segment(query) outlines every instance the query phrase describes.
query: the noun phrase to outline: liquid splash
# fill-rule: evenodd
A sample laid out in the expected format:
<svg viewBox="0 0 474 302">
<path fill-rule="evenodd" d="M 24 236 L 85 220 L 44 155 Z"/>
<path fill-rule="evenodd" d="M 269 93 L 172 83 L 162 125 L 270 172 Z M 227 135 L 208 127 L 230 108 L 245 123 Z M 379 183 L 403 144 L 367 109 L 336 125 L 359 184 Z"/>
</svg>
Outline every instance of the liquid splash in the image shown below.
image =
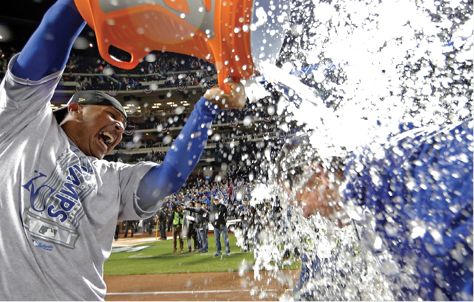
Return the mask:
<svg viewBox="0 0 474 302">
<path fill-rule="evenodd" d="M 357 154 L 367 145 L 383 143 L 389 136 L 399 132 L 401 123 L 417 126 L 439 126 L 455 123 L 469 117 L 472 108 L 473 58 L 474 27 L 471 1 L 416 1 L 412 0 L 376 1 L 313 0 L 292 2 L 292 23 L 290 32 L 278 66 L 267 64 L 260 71 L 267 82 L 271 83 L 280 96 L 274 103 L 286 124 L 289 117 L 297 122 L 298 128 L 287 128 L 288 136 L 305 135 L 309 140 L 311 152 L 300 152 L 281 161 L 268 160 L 268 182 L 257 186 L 252 195 L 255 208 L 252 222 L 245 232 L 236 231 L 241 246 L 251 244 L 255 256 L 254 275 L 258 280 L 261 270 L 272 272 L 275 280 L 295 288 L 294 292 L 280 299 L 339 300 L 393 300 L 396 292 L 413 284 L 414 267 L 398 267 L 373 230 L 373 219 L 351 205 L 343 205 L 346 215 L 364 221 L 365 239 L 360 239 L 358 227 L 351 223 L 342 228 L 318 214 L 305 219 L 302 210 L 294 205 L 296 189 L 286 191 L 276 172 L 282 165 L 308 161 L 316 154 L 334 182 L 339 186 L 334 158 L 344 159 L 348 154 Z M 293 284 L 281 270 L 302 260 L 307 279 L 301 284 Z M 257 100 L 265 90 L 261 87 L 253 88 L 252 92 Z M 303 178 L 293 184 L 293 188 L 301 188 L 308 176 L 303 174 Z M 422 229 L 414 227 L 412 236 L 417 235 Z M 270 206 L 277 199 L 278 207 Z"/>
</svg>

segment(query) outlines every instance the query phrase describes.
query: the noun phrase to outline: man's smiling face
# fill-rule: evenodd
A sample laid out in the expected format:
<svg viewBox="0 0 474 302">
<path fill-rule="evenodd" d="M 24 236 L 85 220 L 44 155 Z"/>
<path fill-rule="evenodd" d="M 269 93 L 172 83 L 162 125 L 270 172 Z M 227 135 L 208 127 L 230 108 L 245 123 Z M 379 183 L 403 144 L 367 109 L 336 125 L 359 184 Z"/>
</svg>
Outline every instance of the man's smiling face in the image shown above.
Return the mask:
<svg viewBox="0 0 474 302">
<path fill-rule="evenodd" d="M 125 128 L 125 118 L 122 113 L 112 106 L 96 105 L 85 105 L 71 104 L 69 107 L 69 114 L 68 121 L 62 126 L 68 136 L 79 148 L 84 154 L 101 159 L 107 154 L 111 152 L 120 142 Z"/>
</svg>

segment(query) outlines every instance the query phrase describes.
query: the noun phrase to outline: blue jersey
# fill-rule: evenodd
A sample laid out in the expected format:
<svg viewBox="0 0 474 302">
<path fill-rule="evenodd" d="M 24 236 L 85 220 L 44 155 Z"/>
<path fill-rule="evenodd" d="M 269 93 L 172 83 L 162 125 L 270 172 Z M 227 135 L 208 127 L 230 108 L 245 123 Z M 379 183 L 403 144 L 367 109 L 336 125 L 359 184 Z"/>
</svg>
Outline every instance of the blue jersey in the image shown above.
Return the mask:
<svg viewBox="0 0 474 302">
<path fill-rule="evenodd" d="M 375 229 L 387 248 L 402 267 L 409 265 L 413 267 L 417 285 L 415 290 L 396 294 L 398 299 L 409 299 L 418 296 L 426 300 L 472 300 L 472 291 L 473 274 L 472 268 L 473 188 L 473 121 L 469 120 L 440 130 L 427 130 L 413 129 L 393 137 L 387 145 L 375 152 L 368 150 L 349 164 L 346 170 L 346 186 L 344 192 L 344 199 L 368 208 L 376 221 Z"/>
</svg>

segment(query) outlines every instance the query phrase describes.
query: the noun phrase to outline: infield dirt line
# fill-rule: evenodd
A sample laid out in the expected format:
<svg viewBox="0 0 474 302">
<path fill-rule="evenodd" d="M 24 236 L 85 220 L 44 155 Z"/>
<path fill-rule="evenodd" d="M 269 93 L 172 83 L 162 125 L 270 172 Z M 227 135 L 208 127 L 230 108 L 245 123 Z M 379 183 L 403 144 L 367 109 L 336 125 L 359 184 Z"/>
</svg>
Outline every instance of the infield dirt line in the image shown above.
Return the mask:
<svg viewBox="0 0 474 302">
<path fill-rule="evenodd" d="M 251 290 L 249 289 L 231 290 L 224 289 L 220 290 L 208 290 L 186 291 L 164 291 L 142 292 L 113 292 L 107 293 L 107 295 L 112 296 L 138 295 L 167 295 L 178 294 L 176 295 L 183 294 L 206 294 L 229 293 L 251 292 Z M 272 289 L 268 289 L 264 291 L 271 292 L 277 292 L 277 290 Z"/>
<path fill-rule="evenodd" d="M 290 297 L 294 285 L 286 284 L 282 284 L 263 273 L 261 280 L 254 280 L 252 272 L 247 272 L 241 276 L 238 272 L 208 272 L 206 273 L 189 273 L 146 275 L 110 276 L 105 276 L 108 290 L 106 301 L 219 301 L 275 301 L 284 295 Z M 294 279 L 298 276 L 295 271 L 287 271 L 289 278 Z"/>
</svg>

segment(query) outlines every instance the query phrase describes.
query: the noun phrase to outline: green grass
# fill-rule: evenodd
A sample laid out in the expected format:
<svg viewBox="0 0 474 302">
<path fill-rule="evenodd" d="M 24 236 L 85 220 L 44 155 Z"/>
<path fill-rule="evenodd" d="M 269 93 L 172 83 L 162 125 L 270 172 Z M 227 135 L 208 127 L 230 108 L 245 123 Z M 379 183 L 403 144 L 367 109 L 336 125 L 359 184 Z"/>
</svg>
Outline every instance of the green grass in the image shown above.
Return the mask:
<svg viewBox="0 0 474 302">
<path fill-rule="evenodd" d="M 142 244 L 137 246 L 150 246 L 138 252 L 121 252 L 113 253 L 109 259 L 105 264 L 105 275 L 127 275 L 150 274 L 178 273 L 201 272 L 225 272 L 238 271 L 241 264 L 244 260 L 248 263 L 253 264 L 254 259 L 252 253 L 243 253 L 235 243 L 235 236 L 229 234 L 231 252 L 230 256 L 215 257 L 214 254 L 216 250 L 214 237 L 209 236 L 209 252 L 204 254 L 194 252 L 190 253 L 186 252 L 182 254 L 173 254 L 173 249 L 172 240 L 159 241 Z M 185 239 L 185 250 L 187 252 L 187 244 Z"/>
</svg>

